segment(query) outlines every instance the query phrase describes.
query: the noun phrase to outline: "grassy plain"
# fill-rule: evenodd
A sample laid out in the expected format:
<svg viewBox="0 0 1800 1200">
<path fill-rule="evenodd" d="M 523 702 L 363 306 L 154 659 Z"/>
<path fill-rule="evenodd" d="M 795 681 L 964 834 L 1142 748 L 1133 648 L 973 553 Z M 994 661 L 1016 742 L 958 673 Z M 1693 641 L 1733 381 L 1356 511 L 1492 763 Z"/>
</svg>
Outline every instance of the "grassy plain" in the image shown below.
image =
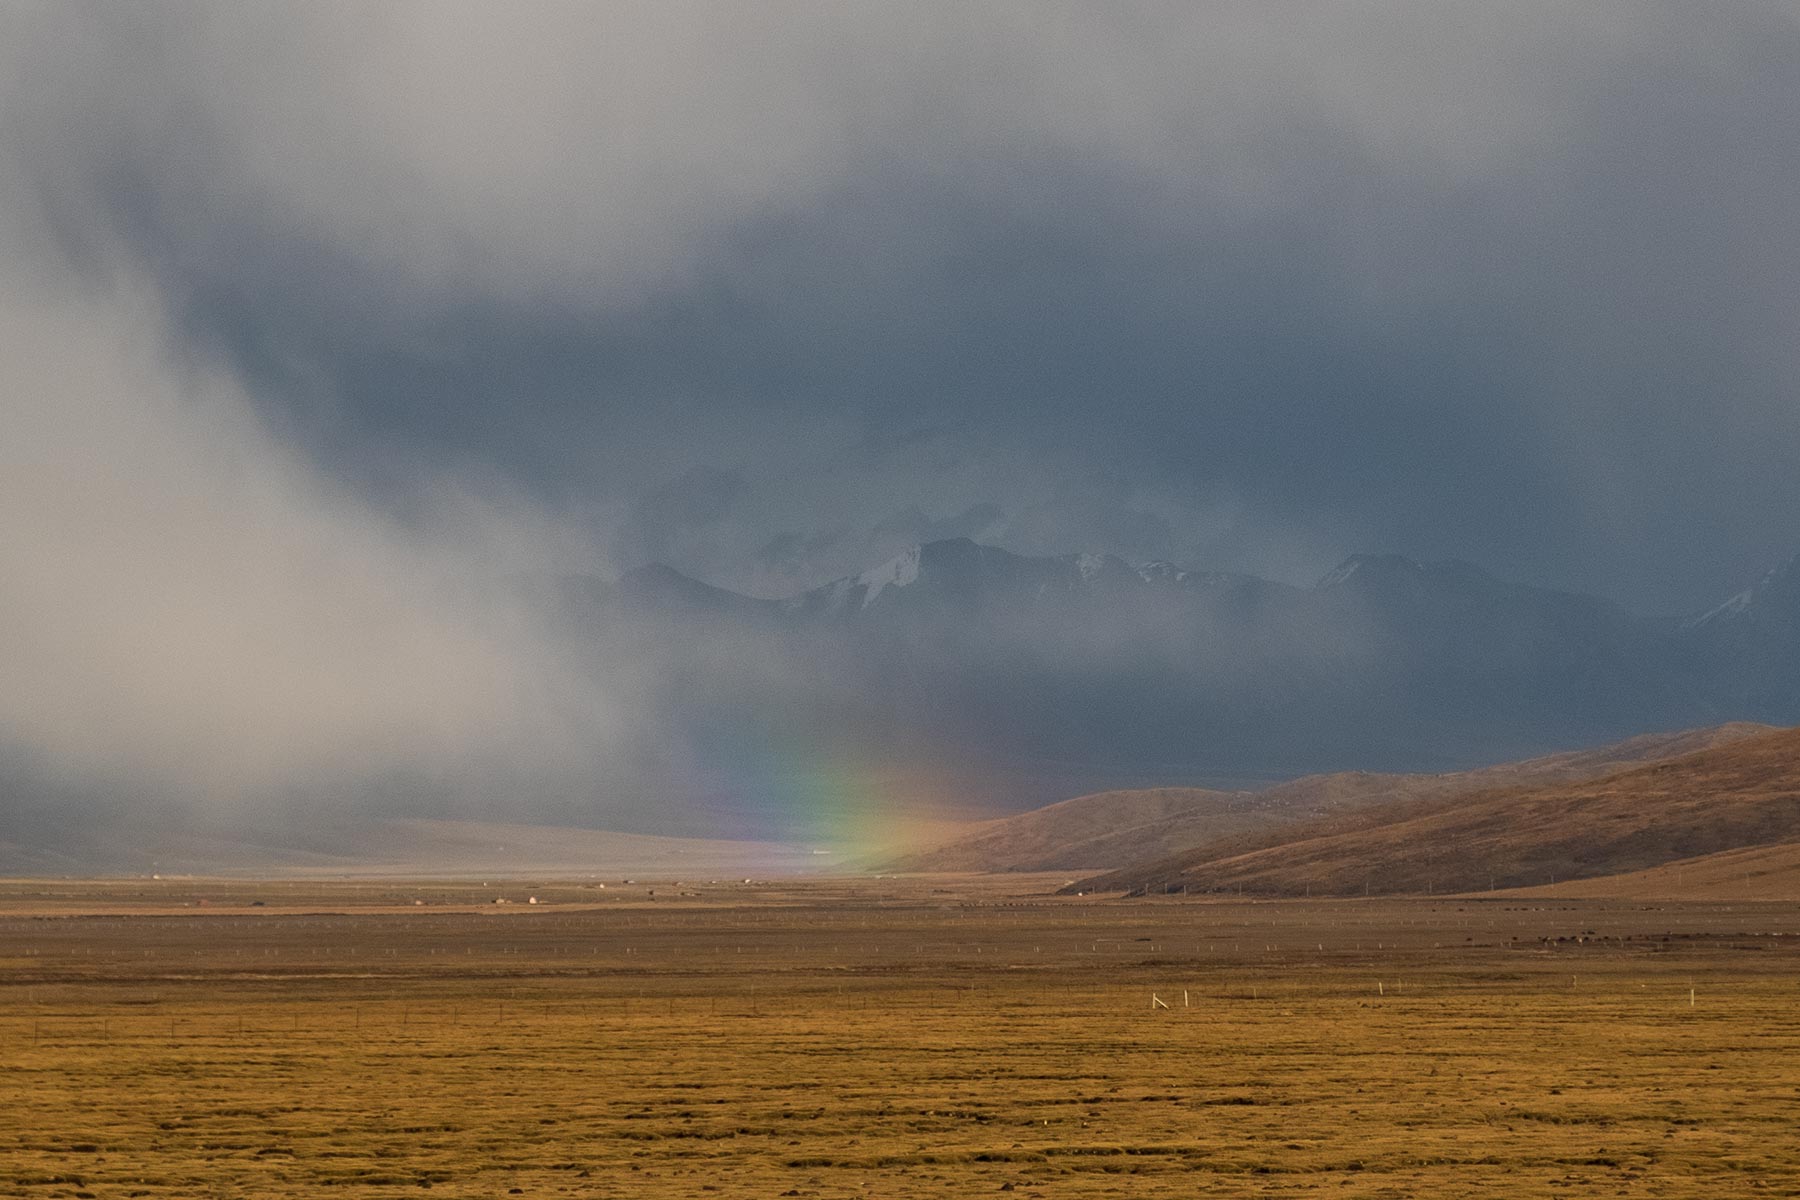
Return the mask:
<svg viewBox="0 0 1800 1200">
<path fill-rule="evenodd" d="M 1051 897 L 1062 876 L 737 884 L 479 884 L 0 881 L 0 1194 L 40 1197 L 658 1197 L 1277 1196 L 1396 1197 L 1777 1196 L 1800 1191 L 1800 905 L 1660 904 L 1522 898 L 1252 902 Z"/>
</svg>

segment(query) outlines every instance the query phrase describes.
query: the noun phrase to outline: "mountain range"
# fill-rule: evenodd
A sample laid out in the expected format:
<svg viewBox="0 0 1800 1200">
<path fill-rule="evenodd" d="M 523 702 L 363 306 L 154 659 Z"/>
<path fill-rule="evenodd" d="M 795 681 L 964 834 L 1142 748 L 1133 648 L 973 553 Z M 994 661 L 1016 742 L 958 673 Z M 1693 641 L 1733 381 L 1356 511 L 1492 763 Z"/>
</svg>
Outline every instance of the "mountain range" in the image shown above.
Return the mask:
<svg viewBox="0 0 1800 1200">
<path fill-rule="evenodd" d="M 1465 562 L 1419 562 L 1393 555 L 1353 555 L 1309 588 L 1162 562 L 1131 564 L 1110 555 L 1027 557 L 959 538 L 922 544 L 867 571 L 782 599 L 749 598 L 655 565 L 567 590 L 570 616 L 588 628 L 621 631 L 653 658 L 646 713 L 705 753 L 768 743 L 893 762 L 1005 764 L 1007 781 L 979 799 L 989 812 L 1015 811 L 1086 791 L 1157 784 L 1244 790 L 1244 784 L 1341 769 L 1441 772 L 1609 742 L 1645 731 L 1737 722 L 1800 723 L 1800 565 L 1791 561 L 1711 610 L 1686 616 L 1646 617 L 1605 599 L 1507 582 Z"/>
</svg>

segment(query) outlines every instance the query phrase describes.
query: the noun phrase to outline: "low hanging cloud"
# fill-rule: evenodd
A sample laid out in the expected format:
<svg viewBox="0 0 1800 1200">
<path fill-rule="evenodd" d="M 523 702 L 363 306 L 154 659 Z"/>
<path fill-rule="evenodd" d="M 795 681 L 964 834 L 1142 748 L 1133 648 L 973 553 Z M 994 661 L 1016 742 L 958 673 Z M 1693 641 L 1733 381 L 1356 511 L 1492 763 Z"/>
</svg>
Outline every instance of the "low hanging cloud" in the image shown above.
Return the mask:
<svg viewBox="0 0 1800 1200">
<path fill-rule="evenodd" d="M 9 517 L 0 528 L 0 749 L 63 785 L 250 807 L 277 795 L 354 790 L 399 771 L 438 781 L 442 789 L 556 778 L 593 767 L 592 752 L 615 726 L 613 700 L 507 583 L 517 571 L 576 556 L 580 542 L 546 517 L 440 479 L 418 480 L 429 514 L 409 522 L 375 509 L 330 480 L 274 436 L 231 373 L 183 348 L 158 297 L 125 269 L 99 286 L 44 267 L 16 224 L 0 240 L 0 252 L 24 268 L 0 294 L 0 504 Z"/>
</svg>

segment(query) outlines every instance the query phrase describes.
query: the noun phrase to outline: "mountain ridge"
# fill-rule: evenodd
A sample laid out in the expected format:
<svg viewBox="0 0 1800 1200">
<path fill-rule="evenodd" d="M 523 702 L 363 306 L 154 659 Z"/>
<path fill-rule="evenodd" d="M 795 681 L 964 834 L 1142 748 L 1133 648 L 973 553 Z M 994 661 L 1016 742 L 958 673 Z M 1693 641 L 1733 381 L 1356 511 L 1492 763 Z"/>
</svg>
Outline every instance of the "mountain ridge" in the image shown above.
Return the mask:
<svg viewBox="0 0 1800 1200">
<path fill-rule="evenodd" d="M 1434 586 L 1477 585 L 1494 590 L 1568 598 L 1628 612 L 1618 601 L 1573 590 L 1510 581 L 1464 559 L 1417 559 L 1398 553 L 1352 552 L 1308 586 L 1286 583 L 1251 574 L 1223 571 L 1157 559 L 1135 564 L 1115 555 L 1078 552 L 1050 555 L 1025 555 L 962 536 L 915 543 L 860 572 L 830 580 L 782 597 L 756 598 L 702 580 L 671 565 L 652 561 L 625 571 L 618 582 L 655 579 L 659 586 L 706 592 L 794 613 L 835 607 L 829 599 L 846 593 L 867 594 L 859 608 L 869 607 L 888 586 L 901 590 L 933 572 L 1002 565 L 1031 570 L 1046 579 L 1060 572 L 1071 582 L 1091 582 L 1105 575 L 1113 583 L 1135 577 L 1139 582 L 1203 587 L 1252 586 L 1296 593 L 1329 591 L 1356 580 L 1411 580 Z M 1638 616 L 1646 621 L 1695 627 L 1777 602 L 1800 609 L 1800 553 L 1768 569 L 1756 582 L 1714 606 L 1687 614 Z"/>
<path fill-rule="evenodd" d="M 699 582 L 668 568 L 640 569 L 574 608 L 594 630 L 616 624 L 653 657 L 645 720 L 671 730 L 702 757 L 733 758 L 744 744 L 846 746 L 888 761 L 1057 763 L 1056 780 L 1078 773 L 1096 790 L 1138 785 L 1153 765 L 1168 785 L 1201 786 L 1223 778 L 1295 776 L 1348 769 L 1411 773 L 1456 770 L 1619 740 L 1646 729 L 1688 728 L 1741 720 L 1783 725 L 1800 722 L 1800 619 L 1784 620 L 1787 572 L 1773 570 L 1749 605 L 1767 619 L 1715 621 L 1640 616 L 1605 598 L 1505 581 L 1466 561 L 1423 562 L 1397 555 L 1351 555 L 1310 588 L 1164 562 L 1134 565 L 1108 555 L 1023 556 L 962 537 L 921 543 L 868 569 L 783 598 L 754 598 Z M 1019 811 L 1069 797 L 1048 773 L 1025 767 L 986 812 Z"/>
<path fill-rule="evenodd" d="M 1617 743 L 1446 774 L 1396 774 L 1345 772 L 1309 776 L 1253 791 L 1227 792 L 1179 788 L 1118 790 L 1081 796 L 986 824 L 981 828 L 883 862 L 879 869 L 897 872 L 974 872 L 1130 869 L 1147 870 L 1195 850 L 1224 843 L 1238 848 L 1280 843 L 1296 825 L 1336 813 L 1355 815 L 1387 804 L 1436 800 L 1494 789 L 1600 777 L 1638 763 L 1667 759 L 1773 732 L 1772 727 L 1737 723 L 1710 728 L 1640 735 Z"/>
<path fill-rule="evenodd" d="M 1182 855 L 1093 877 L 1071 886 L 1091 892 L 1232 891 L 1261 895 L 1341 895 L 1491 891 L 1634 873 L 1723 852 L 1800 841 L 1800 729 L 1781 729 L 1744 736 L 1668 759 L 1574 782 L 1504 786 L 1457 795 L 1410 798 L 1350 813 L 1347 820 L 1299 822 L 1258 844 L 1250 840 L 1210 842 Z"/>
</svg>

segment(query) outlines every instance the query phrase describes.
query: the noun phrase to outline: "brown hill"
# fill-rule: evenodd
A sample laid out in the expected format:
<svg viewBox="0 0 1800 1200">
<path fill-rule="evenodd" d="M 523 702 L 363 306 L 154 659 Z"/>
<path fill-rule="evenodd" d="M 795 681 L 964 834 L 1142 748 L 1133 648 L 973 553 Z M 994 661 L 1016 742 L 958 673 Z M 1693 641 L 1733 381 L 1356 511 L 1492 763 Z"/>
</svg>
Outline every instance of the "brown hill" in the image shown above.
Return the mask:
<svg viewBox="0 0 1800 1200">
<path fill-rule="evenodd" d="M 1800 841 L 1729 850 L 1632 872 L 1506 891 L 1502 895 L 1550 899 L 1609 899 L 1659 901 L 1800 902 Z"/>
<path fill-rule="evenodd" d="M 1744 721 L 1696 729 L 1645 734 L 1619 742 L 1453 773 L 1435 774 L 1390 774 L 1347 772 L 1308 776 L 1259 792 L 1261 800 L 1287 809 L 1322 813 L 1335 809 L 1361 807 L 1403 800 L 1453 796 L 1504 787 L 1526 786 L 1598 778 L 1635 765 L 1660 761 L 1773 732 L 1775 727 Z"/>
<path fill-rule="evenodd" d="M 1645 735 L 1603 747 L 1564 752 L 1535 759 L 1449 774 L 1390 774 L 1347 772 L 1309 776 L 1252 793 L 1183 788 L 1119 790 L 1085 795 L 978 827 L 939 844 L 881 863 L 877 869 L 900 872 L 1088 871 L 1154 862 L 1229 838 L 1239 850 L 1280 842 L 1284 830 L 1305 821 L 1398 801 L 1440 798 L 1504 786 L 1594 778 L 1636 763 L 1658 760 L 1770 731 L 1768 726 L 1740 723 L 1704 729 Z"/>
<path fill-rule="evenodd" d="M 989 823 L 953 841 L 881 864 L 881 870 L 897 872 L 993 872 L 1091 869 L 1164 855 L 1189 847 L 1210 834 L 1229 834 L 1259 828 L 1281 817 L 1256 808 L 1253 794 L 1190 788 L 1160 788 L 1102 792 L 1082 796 Z"/>
<path fill-rule="evenodd" d="M 1703 855 L 1800 840 L 1800 730 L 1783 730 L 1730 739 L 1724 745 L 1581 782 L 1498 787 L 1447 797 L 1410 798 L 1298 824 L 1258 843 L 1216 842 L 1174 858 L 1084 881 L 1077 886 L 1088 891 L 1225 891 L 1267 895 L 1462 892 L 1524 887 L 1638 871 Z"/>
</svg>

